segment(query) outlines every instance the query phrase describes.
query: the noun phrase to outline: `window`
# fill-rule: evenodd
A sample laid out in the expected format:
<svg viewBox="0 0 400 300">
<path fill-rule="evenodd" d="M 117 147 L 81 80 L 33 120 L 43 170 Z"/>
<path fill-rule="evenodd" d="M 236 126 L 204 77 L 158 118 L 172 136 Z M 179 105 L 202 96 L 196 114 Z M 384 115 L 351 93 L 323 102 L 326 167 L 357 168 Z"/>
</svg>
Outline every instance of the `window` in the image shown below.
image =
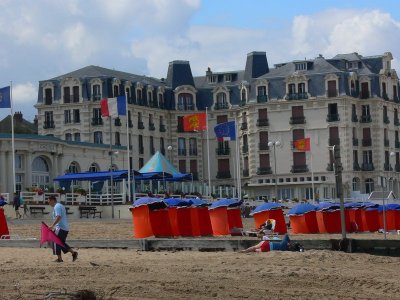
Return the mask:
<svg viewBox="0 0 400 300">
<path fill-rule="evenodd" d="M 70 87 L 65 87 L 63 88 L 64 96 L 64 103 L 68 103 L 72 102 L 70 100 L 71 97 L 70 92 Z"/>
<path fill-rule="evenodd" d="M 303 94 L 306 93 L 305 88 L 305 83 L 299 83 L 298 86 L 298 92 L 299 94 Z"/>
<path fill-rule="evenodd" d="M 79 86 L 74 86 L 73 89 L 73 101 L 74 103 L 78 103 L 79 101 Z"/>
<path fill-rule="evenodd" d="M 373 179 L 369 178 L 365 180 L 365 190 L 366 188 L 365 192 L 368 194 L 374 191 L 374 183 Z"/>
<path fill-rule="evenodd" d="M 142 94 L 142 90 L 141 89 L 137 89 L 136 92 L 136 97 L 139 102 L 140 102 L 143 100 L 142 97 L 143 99 Z"/>
<path fill-rule="evenodd" d="M 94 132 L 94 143 L 97 144 L 103 144 L 103 139 L 102 132 L 98 131 Z"/>
<path fill-rule="evenodd" d="M 225 81 L 228 82 L 232 81 L 232 74 L 225 74 Z"/>
<path fill-rule="evenodd" d="M 244 87 L 241 92 L 241 100 L 242 102 L 246 102 L 247 100 L 247 95 L 246 90 Z"/>
<path fill-rule="evenodd" d="M 178 155 L 186 155 L 186 143 L 185 138 L 178 138 Z"/>
<path fill-rule="evenodd" d="M 119 96 L 119 86 L 118 85 L 114 85 L 113 88 L 113 97 L 115 97 Z"/>
<path fill-rule="evenodd" d="M 78 109 L 74 109 L 73 112 L 73 122 L 76 123 L 80 123 L 80 110 Z"/>
<path fill-rule="evenodd" d="M 305 62 L 301 62 L 303 63 L 296 63 L 295 65 L 295 69 L 296 71 L 303 70 L 307 70 L 307 63 Z"/>
<path fill-rule="evenodd" d="M 270 169 L 270 161 L 269 154 L 260 154 L 259 157 L 260 168 L 266 170 L 266 169 Z"/>
<path fill-rule="evenodd" d="M 267 95 L 266 88 L 266 86 L 258 86 L 257 89 L 257 95 L 259 96 L 263 96 Z"/>
<path fill-rule="evenodd" d="M 71 162 L 71 163 L 68 168 L 68 172 L 71 173 L 79 173 L 79 166 L 77 162 Z"/>
<path fill-rule="evenodd" d="M 217 117 L 217 124 L 225 123 L 228 122 L 228 118 L 227 115 L 220 115 L 218 116 Z"/>
<path fill-rule="evenodd" d="M 114 144 L 119 146 L 121 145 L 120 138 L 120 134 L 119 132 L 115 132 L 115 140 Z"/>
<path fill-rule="evenodd" d="M 70 133 L 66 133 L 65 136 L 65 140 L 68 141 L 72 141 L 72 134 Z"/>
<path fill-rule="evenodd" d="M 196 138 L 190 138 L 189 141 L 189 155 L 197 155 L 197 142 Z"/>
<path fill-rule="evenodd" d="M 394 100 L 398 100 L 397 91 L 397 86 L 395 85 L 393 85 L 393 98 Z"/>
<path fill-rule="evenodd" d="M 15 157 L 15 168 L 18 169 L 22 169 L 23 167 L 23 156 L 18 154 L 16 154 Z"/>
<path fill-rule="evenodd" d="M 288 86 L 288 90 L 289 94 L 295 94 L 296 92 L 296 88 L 295 84 L 289 84 Z"/>
<path fill-rule="evenodd" d="M 194 180 L 197 180 L 198 179 L 198 175 L 197 172 L 198 174 L 197 160 L 190 160 L 190 172 L 192 175 Z"/>
<path fill-rule="evenodd" d="M 74 140 L 78 142 L 80 142 L 81 141 L 80 137 L 80 133 L 74 133 Z"/>
<path fill-rule="evenodd" d="M 216 97 L 216 103 L 215 108 L 218 109 L 223 109 L 228 108 L 227 97 L 226 98 L 226 93 L 222 92 L 219 92 Z"/>
<path fill-rule="evenodd" d="M 178 110 L 192 110 L 194 109 L 193 104 L 193 98 L 192 94 L 186 93 L 182 93 L 178 95 Z"/>
<path fill-rule="evenodd" d="M 101 91 L 100 86 L 99 84 L 95 84 L 92 86 L 93 92 L 92 90 L 93 95 L 92 97 L 94 101 L 97 101 L 101 99 Z"/>
<path fill-rule="evenodd" d="M 143 136 L 141 135 L 139 135 L 138 138 L 139 154 L 144 154 L 143 140 Z"/>
<path fill-rule="evenodd" d="M 153 155 L 155 153 L 154 142 L 154 137 L 152 136 L 150 136 L 149 146 L 150 150 L 150 153 Z"/>
<path fill-rule="evenodd" d="M 160 108 L 164 108 L 164 95 L 161 93 L 158 94 L 158 99 Z"/>
<path fill-rule="evenodd" d="M 218 172 L 217 177 L 220 178 L 230 178 L 231 176 L 230 174 L 229 159 L 218 159 Z"/>
<path fill-rule="evenodd" d="M 49 167 L 47 162 L 41 157 L 37 157 L 33 160 L 32 165 L 32 185 L 34 186 L 43 187 L 49 185 L 50 180 L 48 179 L 50 178 L 49 173 Z"/>
<path fill-rule="evenodd" d="M 47 105 L 51 105 L 52 103 L 52 89 L 50 88 L 46 88 L 45 91 L 45 104 Z"/>
<path fill-rule="evenodd" d="M 94 108 L 93 111 L 93 118 L 96 119 L 101 119 L 101 109 L 99 108 Z"/>
<path fill-rule="evenodd" d="M 361 99 L 365 99 L 369 98 L 369 83 L 367 82 L 362 82 L 361 85 Z"/>
<path fill-rule="evenodd" d="M 329 146 L 338 145 L 340 145 L 339 132 L 339 128 L 335 126 L 331 126 L 333 127 L 329 127 Z"/>
<path fill-rule="evenodd" d="M 91 172 L 98 172 L 100 169 L 96 163 L 92 163 L 90 166 L 88 171 Z"/>
<path fill-rule="evenodd" d="M 304 129 L 294 129 L 293 132 L 293 141 L 298 141 L 296 140 L 304 139 L 305 135 L 304 137 Z"/>
<path fill-rule="evenodd" d="M 54 128 L 53 113 L 54 112 L 45 112 L 45 121 L 44 125 L 45 129 L 48 128 Z"/>
<path fill-rule="evenodd" d="M 184 160 L 179 160 L 179 172 L 184 173 L 186 173 L 186 161 Z"/>
<path fill-rule="evenodd" d="M 64 110 L 64 123 L 67 124 L 71 123 L 71 111 L 69 110 Z"/>
<path fill-rule="evenodd" d="M 330 80 L 326 83 L 328 84 L 328 89 L 327 96 L 330 97 L 337 97 L 337 93 L 336 80 Z"/>
<path fill-rule="evenodd" d="M 369 105 L 362 105 L 362 116 L 365 117 L 370 116 L 370 110 Z"/>
</svg>

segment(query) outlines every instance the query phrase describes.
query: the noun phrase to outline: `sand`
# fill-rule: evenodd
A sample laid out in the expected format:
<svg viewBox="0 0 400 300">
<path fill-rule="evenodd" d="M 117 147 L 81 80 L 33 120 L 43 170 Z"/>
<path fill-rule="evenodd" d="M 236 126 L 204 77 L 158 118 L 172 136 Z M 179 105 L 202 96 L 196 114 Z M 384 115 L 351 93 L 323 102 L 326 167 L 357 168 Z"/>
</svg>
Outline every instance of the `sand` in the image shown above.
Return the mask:
<svg viewBox="0 0 400 300">
<path fill-rule="evenodd" d="M 265 299 L 271 297 L 278 299 L 400 299 L 400 259 L 396 257 L 375 256 L 367 254 L 338 252 L 327 250 L 307 250 L 303 253 L 297 252 L 278 252 L 242 254 L 235 252 L 204 252 L 188 251 L 168 252 L 164 251 L 148 252 L 132 250 L 92 249 L 79 249 L 79 259 L 73 263 L 70 255 L 64 257 L 64 263 L 55 263 L 50 249 L 42 248 L 29 249 L 17 248 L 0 248 L 0 272 L 2 280 L 0 284 L 0 299 L 42 299 L 51 292 L 56 293 L 63 292 L 74 294 L 82 290 L 94 291 L 98 299 L 221 299 Z M 130 220 L 88 220 L 72 221 L 70 239 L 132 239 L 132 225 Z M 9 220 L 10 233 L 26 237 L 39 237 L 40 220 Z M 252 227 L 252 220 L 245 220 L 245 227 Z M 389 238 L 400 239 L 398 235 L 389 235 Z M 70 299 L 64 295 L 54 299 Z M 311 238 L 322 238 L 318 234 Z M 362 237 L 371 237 L 371 235 L 358 235 Z M 378 233 L 376 238 L 383 238 Z"/>
</svg>

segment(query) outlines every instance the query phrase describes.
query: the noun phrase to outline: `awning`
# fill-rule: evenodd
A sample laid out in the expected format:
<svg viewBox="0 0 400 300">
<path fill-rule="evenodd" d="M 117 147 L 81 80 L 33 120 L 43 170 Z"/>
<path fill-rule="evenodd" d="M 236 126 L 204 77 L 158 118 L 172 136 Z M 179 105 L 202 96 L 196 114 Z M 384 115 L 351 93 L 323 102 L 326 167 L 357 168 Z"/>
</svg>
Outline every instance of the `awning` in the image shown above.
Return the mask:
<svg viewBox="0 0 400 300">
<path fill-rule="evenodd" d="M 112 171 L 114 172 L 108 171 L 93 172 L 73 173 L 68 173 L 57 177 L 52 180 L 55 181 L 64 182 L 75 181 L 99 181 L 110 180 L 112 175 L 114 181 L 125 179 L 128 177 L 128 171 L 126 170 L 119 170 L 117 171 Z M 139 172 L 135 171 L 134 171 L 135 176 Z"/>
</svg>

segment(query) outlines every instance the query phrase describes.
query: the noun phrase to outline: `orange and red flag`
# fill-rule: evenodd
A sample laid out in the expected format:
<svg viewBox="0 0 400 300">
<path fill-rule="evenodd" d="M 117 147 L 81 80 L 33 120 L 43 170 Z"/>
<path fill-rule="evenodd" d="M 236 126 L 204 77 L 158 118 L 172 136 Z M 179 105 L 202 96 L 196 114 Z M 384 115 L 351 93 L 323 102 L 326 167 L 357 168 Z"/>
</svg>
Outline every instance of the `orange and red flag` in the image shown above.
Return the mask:
<svg viewBox="0 0 400 300">
<path fill-rule="evenodd" d="M 294 141 L 294 147 L 296 150 L 303 151 L 309 151 L 311 150 L 310 139 L 311 138 L 303 138 L 305 139 L 301 139 Z"/>
<path fill-rule="evenodd" d="M 183 117 L 183 129 L 185 132 L 188 131 L 203 131 L 207 130 L 206 117 L 206 113 L 199 113 L 195 114 L 189 115 Z"/>
</svg>

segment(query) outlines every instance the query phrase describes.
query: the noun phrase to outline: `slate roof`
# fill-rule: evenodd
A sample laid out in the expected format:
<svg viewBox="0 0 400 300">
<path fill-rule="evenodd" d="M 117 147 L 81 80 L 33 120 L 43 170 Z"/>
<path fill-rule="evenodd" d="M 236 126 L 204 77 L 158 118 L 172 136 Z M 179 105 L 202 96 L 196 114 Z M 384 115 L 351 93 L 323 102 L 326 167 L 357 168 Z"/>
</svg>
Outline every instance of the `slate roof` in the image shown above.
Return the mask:
<svg viewBox="0 0 400 300">
<path fill-rule="evenodd" d="M 14 118 L 15 121 L 14 126 L 14 133 L 17 134 L 36 134 L 38 133 L 38 129 L 36 125 L 24 119 L 20 120 Z M 0 133 L 10 133 L 10 135 L 12 131 L 11 120 L 11 115 L 5 117 L 1 122 L 0 120 Z"/>
</svg>

